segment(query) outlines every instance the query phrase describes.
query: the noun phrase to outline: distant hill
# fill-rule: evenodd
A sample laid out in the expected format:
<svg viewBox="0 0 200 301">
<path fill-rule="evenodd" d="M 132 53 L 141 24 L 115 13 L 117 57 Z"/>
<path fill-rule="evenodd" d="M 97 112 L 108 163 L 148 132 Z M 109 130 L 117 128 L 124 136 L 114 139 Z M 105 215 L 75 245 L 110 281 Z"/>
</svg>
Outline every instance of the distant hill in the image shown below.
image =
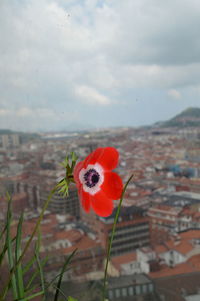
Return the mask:
<svg viewBox="0 0 200 301">
<path fill-rule="evenodd" d="M 11 131 L 12 130 L 6 129 L 0 129 L 0 135 L 9 134 L 15 133 Z"/>
<path fill-rule="evenodd" d="M 163 127 L 196 127 L 200 126 L 200 108 L 192 108 L 192 107 L 185 110 L 171 119 L 167 121 L 160 123 L 160 126 Z"/>
</svg>

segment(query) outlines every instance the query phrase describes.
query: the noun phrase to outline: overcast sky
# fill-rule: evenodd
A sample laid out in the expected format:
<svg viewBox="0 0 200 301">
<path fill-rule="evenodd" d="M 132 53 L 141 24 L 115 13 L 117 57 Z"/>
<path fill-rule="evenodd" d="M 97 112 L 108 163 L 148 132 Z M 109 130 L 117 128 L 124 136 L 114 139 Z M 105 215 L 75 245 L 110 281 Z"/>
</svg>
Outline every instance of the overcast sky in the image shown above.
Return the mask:
<svg viewBox="0 0 200 301">
<path fill-rule="evenodd" d="M 187 107 L 200 107 L 200 0 L 194 0 L 81 0 L 0 0 L 0 128 L 35 131 L 42 130 L 65 130 L 79 127 L 136 126 L 150 124 L 157 121 L 169 119 Z"/>
</svg>

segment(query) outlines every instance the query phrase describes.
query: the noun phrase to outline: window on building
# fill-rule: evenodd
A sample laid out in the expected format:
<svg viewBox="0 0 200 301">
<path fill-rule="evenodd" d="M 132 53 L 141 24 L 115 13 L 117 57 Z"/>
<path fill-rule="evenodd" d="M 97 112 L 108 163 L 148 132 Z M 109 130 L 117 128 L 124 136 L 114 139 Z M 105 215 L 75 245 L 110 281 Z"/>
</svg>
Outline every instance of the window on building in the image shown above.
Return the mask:
<svg viewBox="0 0 200 301">
<path fill-rule="evenodd" d="M 115 297 L 118 298 L 121 296 L 120 293 L 120 289 L 115 289 Z"/>
<path fill-rule="evenodd" d="M 145 294 L 147 293 L 147 285 L 145 284 L 143 285 L 142 286 L 142 293 Z"/>
<path fill-rule="evenodd" d="M 148 290 L 149 292 L 153 292 L 154 290 L 153 284 L 151 283 L 149 284 L 148 285 Z"/>
<path fill-rule="evenodd" d="M 127 296 L 127 288 L 122 288 L 122 296 L 125 297 Z"/>
<path fill-rule="evenodd" d="M 112 295 L 114 295 L 112 290 L 109 290 L 108 293 L 109 299 L 113 299 L 114 296 Z"/>
<path fill-rule="evenodd" d="M 136 286 L 135 292 L 136 290 L 136 295 L 140 295 L 141 293 L 141 288 L 138 284 L 138 286 Z"/>
<path fill-rule="evenodd" d="M 128 290 L 128 292 L 129 296 L 133 296 L 134 294 L 134 292 L 133 287 L 129 287 Z"/>
</svg>

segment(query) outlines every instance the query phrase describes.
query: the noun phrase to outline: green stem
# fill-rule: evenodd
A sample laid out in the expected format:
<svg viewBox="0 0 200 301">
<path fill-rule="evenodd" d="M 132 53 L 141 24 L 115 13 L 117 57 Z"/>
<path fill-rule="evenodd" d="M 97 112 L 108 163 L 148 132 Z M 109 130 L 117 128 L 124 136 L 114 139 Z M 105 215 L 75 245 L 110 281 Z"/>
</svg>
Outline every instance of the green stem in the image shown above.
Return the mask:
<svg viewBox="0 0 200 301">
<path fill-rule="evenodd" d="M 39 255 L 39 252 L 35 252 L 35 254 L 38 266 L 39 274 L 40 274 L 41 284 L 42 291 L 44 292 L 43 300 L 47 299 L 46 298 L 45 282 L 44 272 L 43 269 Z"/>
<path fill-rule="evenodd" d="M 23 275 L 21 262 L 20 262 L 16 269 L 16 280 L 17 284 L 18 294 L 19 299 L 25 298 L 24 297 L 24 290 Z M 19 221 L 17 229 L 16 243 L 15 252 L 15 261 L 17 262 L 18 258 L 19 259 L 21 252 L 21 244 L 22 232 L 23 214 L 22 214 Z"/>
<path fill-rule="evenodd" d="M 46 201 L 38 219 L 34 229 L 29 239 L 26 244 L 24 249 L 21 255 L 18 259 L 17 261 L 10 272 L 9 278 L 0 296 L 0 301 L 2 301 L 5 299 L 10 283 L 11 280 L 16 270 L 18 265 L 19 265 L 26 253 L 26 252 L 30 245 L 36 233 L 43 218 L 45 211 L 47 208 L 51 199 L 57 188 L 57 184 L 51 191 Z"/>
<path fill-rule="evenodd" d="M 25 301 L 30 300 L 34 298 L 44 294 L 44 291 L 39 291 L 41 292 L 34 293 L 33 295 L 29 296 L 24 299 L 20 299 L 19 301 Z"/>
<path fill-rule="evenodd" d="M 56 288 L 56 292 L 54 297 L 54 301 L 57 301 L 58 299 L 59 294 L 62 281 L 63 276 L 65 272 L 66 268 L 76 252 L 77 252 L 77 249 L 76 249 L 70 254 L 71 255 L 67 257 L 67 259 L 64 264 L 62 268 L 61 273 L 59 277 L 58 282 Z"/>
<path fill-rule="evenodd" d="M 10 274 L 12 270 L 14 265 L 13 252 L 11 237 L 10 229 L 11 225 L 12 218 L 11 207 L 11 199 L 9 195 L 8 205 L 7 218 L 6 226 L 7 225 L 6 241 L 7 245 L 8 259 Z M 16 279 L 16 275 L 13 273 L 10 278 L 11 282 L 13 296 L 14 300 L 18 298 L 17 284 Z"/>
<path fill-rule="evenodd" d="M 30 245 L 38 229 L 43 218 L 45 212 L 49 204 L 49 201 L 50 203 L 52 197 L 56 190 L 56 186 L 50 193 L 46 201 L 42 210 L 35 226 L 34 230 L 31 235 L 19 259 L 17 263 L 18 264 L 24 256 L 26 253 L 26 252 Z"/>
<path fill-rule="evenodd" d="M 112 231 L 111 238 L 110 238 L 108 247 L 107 256 L 106 265 L 104 274 L 103 289 L 103 301 L 105 301 L 106 289 L 107 272 L 109 260 L 110 260 L 110 256 L 112 245 L 113 240 L 114 238 L 116 227 L 116 226 L 118 219 L 122 203 L 125 192 L 127 187 L 129 183 L 133 177 L 135 175 L 131 175 L 127 182 L 126 183 L 123 189 L 119 204 L 117 210 L 115 217 L 113 226 Z"/>
</svg>

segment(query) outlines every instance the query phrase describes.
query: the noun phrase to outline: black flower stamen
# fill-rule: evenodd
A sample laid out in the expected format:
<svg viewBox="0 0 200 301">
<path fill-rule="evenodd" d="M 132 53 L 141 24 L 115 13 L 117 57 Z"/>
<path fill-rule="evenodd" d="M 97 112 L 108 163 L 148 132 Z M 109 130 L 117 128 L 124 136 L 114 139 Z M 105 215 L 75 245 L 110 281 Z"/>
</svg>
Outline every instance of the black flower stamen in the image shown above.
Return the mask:
<svg viewBox="0 0 200 301">
<path fill-rule="evenodd" d="M 92 188 L 93 187 L 99 182 L 100 176 L 98 172 L 94 169 L 90 169 L 85 173 L 84 177 L 85 183 L 88 187 Z"/>
</svg>

